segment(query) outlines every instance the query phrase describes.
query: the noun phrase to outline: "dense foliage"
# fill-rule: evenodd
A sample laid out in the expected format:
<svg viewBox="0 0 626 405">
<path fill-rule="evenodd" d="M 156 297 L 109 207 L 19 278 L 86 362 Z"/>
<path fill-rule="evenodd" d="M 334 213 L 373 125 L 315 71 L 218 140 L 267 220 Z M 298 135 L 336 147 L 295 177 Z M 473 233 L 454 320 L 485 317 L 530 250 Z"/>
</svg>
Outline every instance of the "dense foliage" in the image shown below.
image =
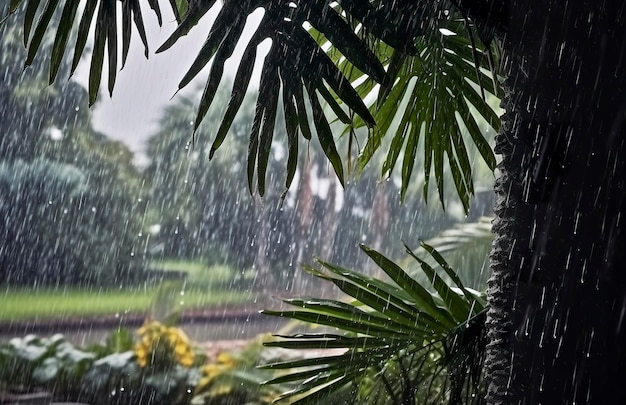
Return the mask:
<svg viewBox="0 0 626 405">
<path fill-rule="evenodd" d="M 140 224 L 138 214 L 142 209 L 138 172 L 132 165 L 132 156 L 124 145 L 109 140 L 91 128 L 89 113 L 83 106 L 87 96 L 86 91 L 74 81 L 46 87 L 41 60 L 34 61 L 33 66 L 21 75 L 20 63 L 26 55 L 22 43 L 23 32 L 14 15 L 0 27 L 1 60 L 0 102 L 4 116 L 0 123 L 0 189 L 0 215 L 3 219 L 0 228 L 3 242 L 0 248 L 0 283 L 21 286 L 98 285 L 121 285 L 141 279 L 141 264 L 135 254 L 140 247 Z M 52 48 L 51 41 L 44 41 L 43 48 Z M 61 72 L 68 72 L 69 66 L 61 64 Z"/>
</svg>

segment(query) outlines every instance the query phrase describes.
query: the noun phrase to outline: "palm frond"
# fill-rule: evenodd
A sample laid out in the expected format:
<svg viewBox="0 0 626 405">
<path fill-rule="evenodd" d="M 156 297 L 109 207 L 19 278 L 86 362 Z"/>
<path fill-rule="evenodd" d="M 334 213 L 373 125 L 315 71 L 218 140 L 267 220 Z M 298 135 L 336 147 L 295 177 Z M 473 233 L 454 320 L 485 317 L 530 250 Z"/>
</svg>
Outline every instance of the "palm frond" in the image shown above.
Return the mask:
<svg viewBox="0 0 626 405">
<path fill-rule="evenodd" d="M 456 190 L 466 212 L 469 210 L 469 200 L 474 191 L 470 158 L 466 144 L 473 144 L 488 167 L 494 171 L 496 161 L 492 149 L 482 132 L 480 122 L 484 122 L 497 132 L 500 122 L 498 115 L 485 97 L 485 91 L 500 98 L 503 92 L 496 82 L 495 73 L 484 69 L 479 66 L 489 66 L 487 59 L 490 50 L 472 41 L 471 32 L 473 28 L 462 21 L 450 20 L 416 40 L 418 53 L 412 57 L 384 46 L 378 53 L 386 57 L 388 71 L 394 79 L 392 86 L 378 88 L 365 81 L 356 88 L 362 98 L 372 100 L 370 106 L 376 111 L 375 116 L 378 124 L 371 133 L 357 161 L 357 166 L 362 170 L 384 144 L 383 139 L 388 135 L 392 137 L 382 169 L 382 176 L 390 176 L 402 155 L 401 174 L 402 184 L 400 197 L 405 198 L 415 168 L 419 144 L 423 144 L 424 196 L 428 197 L 430 181 L 433 174 L 440 201 L 444 204 L 444 164 L 446 160 Z M 351 76 L 356 82 L 361 75 Z M 359 122 L 355 122 L 355 128 L 363 125 Z"/>
<path fill-rule="evenodd" d="M 344 181 L 344 165 L 329 125 L 331 114 L 350 126 L 374 128 L 359 159 L 361 166 L 369 161 L 387 133 L 395 132 L 383 170 L 384 174 L 391 173 L 402 153 L 402 193 L 404 197 L 413 172 L 419 143 L 424 143 L 425 196 L 428 192 L 432 172 L 442 201 L 446 160 L 459 196 L 467 211 L 473 188 L 471 167 L 462 131 L 466 131 L 489 167 L 495 167 L 495 160 L 489 144 L 480 132 L 475 116 L 479 116 L 495 129 L 499 124 L 498 117 L 482 96 L 484 91 L 499 95 L 500 91 L 492 77 L 482 66 L 491 66 L 486 61 L 489 49 L 473 41 L 471 21 L 463 18 L 449 2 L 437 2 L 346 0 L 335 2 L 324 0 L 224 0 L 203 46 L 178 86 L 183 89 L 210 62 L 211 66 L 194 125 L 196 131 L 212 105 L 224 72 L 224 65 L 239 42 L 248 16 L 261 7 L 266 13 L 246 47 L 233 84 L 232 96 L 212 145 L 213 153 L 221 145 L 248 89 L 259 43 L 271 39 L 271 49 L 263 65 L 255 116 L 250 134 L 248 161 L 249 189 L 264 194 L 267 163 L 280 102 L 284 111 L 288 148 L 286 188 L 294 178 L 299 132 L 307 141 L 312 135 L 307 121 L 312 113 L 317 138 L 340 181 Z M 68 46 L 70 32 L 76 25 L 78 30 L 72 65 L 72 73 L 84 54 L 91 27 L 95 23 L 93 52 L 90 59 L 89 103 L 93 104 L 98 96 L 105 59 L 108 66 L 108 91 L 113 92 L 118 66 L 118 32 L 121 32 L 122 66 L 129 51 L 133 23 L 148 54 L 148 47 L 139 0 L 123 0 L 119 20 L 117 0 L 86 0 L 81 17 L 77 16 L 80 0 L 26 0 L 24 30 L 28 51 L 27 66 L 37 53 L 44 31 L 56 28 L 55 44 L 51 57 L 50 81 L 56 80 L 59 64 Z M 211 8 L 218 7 L 216 0 L 169 0 L 179 25 L 157 52 L 164 51 L 189 32 Z M 146 0 L 160 24 L 162 15 L 158 0 Z M 51 14 L 62 8 L 63 14 L 57 27 L 50 27 Z M 11 0 L 9 11 L 15 11 L 23 0 Z M 401 100 L 408 100 L 402 112 L 397 109 Z M 365 101 L 377 93 L 378 103 Z"/>
<path fill-rule="evenodd" d="M 335 114 L 345 122 L 349 122 L 348 116 L 337 104 L 331 92 L 338 96 L 370 126 L 375 124 L 373 117 L 351 84 L 328 56 L 303 27 L 306 22 L 328 35 L 352 62 L 375 80 L 385 83 L 389 80 L 383 66 L 365 42 L 356 35 L 344 16 L 321 0 L 302 2 L 249 1 L 228 1 L 224 3 L 198 56 L 179 84 L 182 89 L 211 61 L 211 68 L 194 126 L 196 130 L 213 103 L 213 96 L 222 79 L 224 63 L 231 55 L 240 38 L 247 17 L 259 7 L 266 9 L 263 18 L 245 49 L 233 85 L 232 96 L 213 144 L 211 156 L 221 144 L 239 108 L 243 97 L 249 85 L 258 45 L 266 39 L 271 39 L 273 45 L 263 65 L 256 110 L 249 141 L 248 165 L 249 187 L 251 192 L 256 188 L 262 196 L 265 191 L 265 176 L 281 90 L 288 138 L 288 159 L 286 187 L 290 185 L 294 175 L 299 130 L 306 139 L 311 138 L 308 123 L 307 100 L 312 113 L 318 140 L 340 180 L 344 178 L 343 164 L 336 147 L 326 115 L 318 97 L 335 106 Z M 176 31 L 158 51 L 167 49 L 182 35 L 186 34 L 207 9 L 193 12 L 192 6 Z"/>
<path fill-rule="evenodd" d="M 450 267 L 466 269 L 457 275 L 473 288 L 484 286 L 489 273 L 487 270 L 488 256 L 493 239 L 493 234 L 491 230 L 492 217 L 481 217 L 475 222 L 458 224 L 452 228 L 446 230 L 420 244 L 414 251 L 417 256 L 432 266 L 441 265 L 440 261 L 434 259 L 444 254 Z M 415 259 L 410 256 L 400 262 L 404 266 L 410 268 Z M 417 269 L 418 274 L 422 270 Z M 435 256 L 434 252 L 438 252 Z"/>
<path fill-rule="evenodd" d="M 134 23 L 143 44 L 146 57 L 148 56 L 148 44 L 139 0 L 123 0 L 121 8 L 121 18 L 122 28 L 118 29 L 119 21 L 117 17 L 118 7 L 118 0 L 87 0 L 84 4 L 82 17 L 76 18 L 81 5 L 81 0 L 49 0 L 44 3 L 39 0 L 11 0 L 9 13 L 15 13 L 25 2 L 24 21 L 24 43 L 27 48 L 25 67 L 30 66 L 38 52 L 45 33 L 49 31 L 56 31 L 55 41 L 50 57 L 50 66 L 49 83 L 56 81 L 60 64 L 67 49 L 72 30 L 77 29 L 71 73 L 73 74 L 85 52 L 86 45 L 95 16 L 94 44 L 90 62 L 89 85 L 89 104 L 93 106 L 98 96 L 104 63 L 106 47 L 108 70 L 108 91 L 112 92 L 115 84 L 118 67 L 118 32 L 121 32 L 122 54 L 122 67 L 126 61 L 131 41 L 132 26 Z M 176 16 L 187 9 L 187 0 L 171 0 L 171 5 Z M 147 0 L 161 25 L 161 11 L 157 0 Z M 63 11 L 56 27 L 50 26 L 53 14 L 58 10 Z"/>
<path fill-rule="evenodd" d="M 267 364 L 262 368 L 276 370 L 278 375 L 265 384 L 296 384 L 294 388 L 281 396 L 278 400 L 289 400 L 296 404 L 313 403 L 330 396 L 336 391 L 350 389 L 376 403 L 415 403 L 416 398 L 439 398 L 442 402 L 457 403 L 460 398 L 478 398 L 481 389 L 480 376 L 485 342 L 484 321 L 486 303 L 478 293 L 465 287 L 439 254 L 431 251 L 444 272 L 453 280 L 452 284 L 446 283 L 434 268 L 408 250 L 431 281 L 434 291 L 418 283 L 397 265 L 375 250 L 362 246 L 362 250 L 389 276 L 392 282 L 384 282 L 320 260 L 321 270 L 305 267 L 310 274 L 332 282 L 354 300 L 348 303 L 326 299 L 288 299 L 283 301 L 297 310 L 262 311 L 266 314 L 300 320 L 341 330 L 343 334 L 323 333 L 277 336 L 278 340 L 265 343 L 266 346 L 299 349 L 344 349 L 343 353 L 329 356 L 300 359 Z"/>
</svg>

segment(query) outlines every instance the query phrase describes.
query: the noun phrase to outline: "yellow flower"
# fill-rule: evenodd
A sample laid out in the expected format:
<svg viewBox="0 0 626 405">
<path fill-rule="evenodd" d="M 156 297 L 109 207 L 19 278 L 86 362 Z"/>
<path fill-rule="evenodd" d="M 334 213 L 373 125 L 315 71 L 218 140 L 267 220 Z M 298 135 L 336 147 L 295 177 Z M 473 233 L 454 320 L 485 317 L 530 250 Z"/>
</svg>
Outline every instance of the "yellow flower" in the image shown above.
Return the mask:
<svg viewBox="0 0 626 405">
<path fill-rule="evenodd" d="M 179 358 L 179 362 L 182 366 L 189 367 L 193 366 L 194 360 L 194 359 L 193 355 L 189 354 L 186 355 Z"/>
<path fill-rule="evenodd" d="M 141 367 L 145 367 L 147 364 L 147 360 L 148 352 L 145 347 L 141 345 L 137 345 L 135 348 L 135 353 L 137 357 L 137 362 Z"/>
<path fill-rule="evenodd" d="M 216 361 L 219 363 L 231 366 L 234 366 L 235 362 L 235 360 L 232 356 L 232 355 L 226 352 L 222 352 L 218 354 Z"/>
<path fill-rule="evenodd" d="M 179 328 L 166 326 L 157 321 L 153 321 L 144 324 L 138 331 L 139 341 L 135 347 L 138 362 L 143 368 L 147 365 L 150 359 L 158 358 L 169 362 L 173 361 L 185 367 L 190 367 L 194 364 L 195 356 L 191 347 L 189 339 L 185 333 Z"/>
</svg>

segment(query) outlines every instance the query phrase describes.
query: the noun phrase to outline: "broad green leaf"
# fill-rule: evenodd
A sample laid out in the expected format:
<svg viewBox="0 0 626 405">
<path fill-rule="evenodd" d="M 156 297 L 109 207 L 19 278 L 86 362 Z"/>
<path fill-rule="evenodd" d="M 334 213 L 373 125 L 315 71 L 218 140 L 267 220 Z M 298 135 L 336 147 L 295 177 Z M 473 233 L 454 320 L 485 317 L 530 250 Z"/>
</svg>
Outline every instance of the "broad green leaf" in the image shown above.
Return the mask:
<svg viewBox="0 0 626 405">
<path fill-rule="evenodd" d="M 122 70 L 125 65 L 130 47 L 130 43 L 132 35 L 132 8 L 131 4 L 132 0 L 128 0 L 122 3 Z"/>
<path fill-rule="evenodd" d="M 183 19 L 174 31 L 161 47 L 155 52 L 159 53 L 169 49 L 179 38 L 188 34 L 191 30 L 216 2 L 215 0 L 191 1 L 188 5 L 187 13 L 183 12 L 185 0 L 175 0 L 177 4 L 181 4 L 179 11 L 180 15 L 184 15 Z"/>
<path fill-rule="evenodd" d="M 254 191 L 253 182 L 257 157 L 259 138 L 259 134 L 262 118 L 262 106 L 257 98 L 255 116 L 249 137 L 247 164 L 247 168 L 248 188 L 251 195 Z"/>
<path fill-rule="evenodd" d="M 241 34 L 243 29 L 243 24 L 235 23 L 228 30 L 227 37 L 221 42 L 217 48 L 208 79 L 203 92 L 194 125 L 194 133 L 198 128 L 202 120 L 208 111 L 216 93 L 223 74 L 224 66 L 227 59 L 231 56 L 237 41 Z M 179 88 L 183 87 L 196 75 L 206 62 L 202 66 L 197 65 L 195 61 L 192 67 L 182 80 Z M 204 47 L 201 52 L 202 58 L 197 58 L 196 61 L 204 61 L 207 55 L 203 55 Z"/>
<path fill-rule="evenodd" d="M 288 141 L 288 149 L 287 174 L 285 184 L 285 194 L 290 186 L 296 173 L 296 169 L 298 156 L 298 128 L 299 124 L 298 119 L 298 115 L 295 103 L 294 96 L 291 91 L 291 86 L 283 86 L 283 107 L 285 119 L 285 125 Z"/>
<path fill-rule="evenodd" d="M 107 2 L 107 14 L 108 18 L 107 31 L 108 57 L 108 85 L 109 95 L 112 96 L 113 91 L 116 79 L 117 67 L 117 55 L 118 51 L 117 44 L 117 7 L 115 2 Z"/>
<path fill-rule="evenodd" d="M 368 48 L 367 44 L 356 35 L 352 29 L 335 10 L 329 8 L 324 11 L 320 8 L 309 14 L 309 22 L 320 31 L 324 33 L 333 46 L 341 52 L 356 67 L 378 82 L 385 84 L 389 83 L 389 78 L 386 73 L 381 64 L 372 51 Z"/>
<path fill-rule="evenodd" d="M 357 322 L 376 327 L 383 327 L 410 334 L 415 332 L 417 328 L 401 322 L 396 322 L 390 317 L 385 317 L 384 314 L 380 315 L 374 312 L 365 312 L 352 305 L 333 300 L 323 300 L 319 299 L 315 300 L 285 299 L 283 301 L 289 304 L 303 308 L 309 311 L 336 317 Z"/>
<path fill-rule="evenodd" d="M 337 102 L 335 98 L 326 87 L 322 85 L 317 88 L 318 93 L 319 93 L 340 121 L 348 126 L 351 122 L 351 119 L 340 106 Z"/>
<path fill-rule="evenodd" d="M 314 89 L 307 89 L 309 94 L 309 98 L 313 112 L 313 116 L 319 141 L 323 151 L 331 163 L 338 178 L 342 186 L 344 185 L 344 178 L 342 161 L 337 151 L 331 130 L 326 119 L 322 108 L 318 100 Z"/>
<path fill-rule="evenodd" d="M 262 198 L 265 193 L 265 184 L 267 168 L 269 160 L 274 132 L 280 86 L 278 70 L 274 65 L 272 68 L 272 74 L 266 74 L 266 80 L 261 84 L 266 85 L 268 89 L 260 88 L 259 94 L 259 98 L 264 104 L 264 109 L 263 120 L 260 134 L 259 143 L 258 159 L 257 180 L 259 194 Z"/>
<path fill-rule="evenodd" d="M 158 25 L 162 27 L 162 17 L 159 4 L 159 0 L 147 0 L 150 7 L 154 12 L 157 17 Z"/>
<path fill-rule="evenodd" d="M 252 75 L 257 53 L 257 41 L 251 41 L 244 53 L 233 83 L 233 90 L 225 113 L 217 132 L 216 136 L 209 153 L 209 159 L 212 159 L 216 150 L 221 146 L 234 120 L 237 113 L 243 102 Z"/>
<path fill-rule="evenodd" d="M 357 348 L 361 349 L 374 348 L 385 348 L 391 345 L 380 338 L 362 337 L 354 338 L 343 336 L 338 336 L 334 338 L 325 339 L 323 334 L 320 339 L 313 335 L 304 335 L 300 336 L 296 335 L 294 336 L 276 336 L 290 339 L 286 340 L 265 342 L 263 346 L 270 347 L 278 347 L 287 348 L 304 349 Z M 266 313 L 273 316 L 274 313 Z M 260 312 L 265 313 L 265 311 Z"/>
<path fill-rule="evenodd" d="M 129 3 L 133 13 L 133 18 L 141 39 L 144 46 L 144 57 L 148 58 L 149 51 L 145 29 L 143 22 L 143 19 L 139 5 L 138 0 L 128 0 L 125 2 Z"/>
<path fill-rule="evenodd" d="M 188 10 L 189 5 L 187 0 L 169 0 L 171 8 L 175 16 L 177 22 L 180 24 L 182 20 L 182 17 L 186 15 Z M 200 2 L 193 2 L 196 3 L 202 3 Z"/>
<path fill-rule="evenodd" d="M 221 57 L 224 60 L 229 57 L 232 51 L 228 52 L 229 49 L 234 49 L 243 29 L 246 19 L 241 16 L 234 15 L 230 8 L 223 8 L 218 15 L 215 22 L 212 27 L 198 55 L 187 72 L 182 79 L 178 86 L 180 90 L 187 85 L 206 65 L 213 57 L 219 49 L 223 49 Z M 211 81 L 211 76 L 208 80 Z"/>
<path fill-rule="evenodd" d="M 30 32 L 33 25 L 36 13 L 41 1 L 42 0 L 29 0 L 26 6 L 24 22 L 24 45 L 26 48 L 29 42 Z"/>
<path fill-rule="evenodd" d="M 22 2 L 24 1 L 22 0 L 11 0 L 10 3 L 9 9 L 9 13 L 14 13 Z"/>
<path fill-rule="evenodd" d="M 411 305 L 406 303 L 391 291 L 393 289 L 356 274 L 343 273 L 343 276 L 346 280 L 330 278 L 325 278 L 332 282 L 348 295 L 378 311 L 385 316 L 388 316 L 396 322 L 409 326 L 416 332 L 422 333 L 427 330 L 434 331 L 438 331 L 442 329 L 442 324 L 426 313 L 420 310 L 414 303 Z M 330 269 L 331 264 L 322 264 Z"/>
<path fill-rule="evenodd" d="M 338 362 L 339 363 L 345 360 L 351 360 L 351 354 L 347 355 L 326 356 L 322 357 L 306 358 L 294 360 L 281 361 L 273 363 L 263 364 L 257 367 L 260 369 L 294 369 L 298 368 L 309 367 L 322 366 L 326 364 Z"/>
<path fill-rule="evenodd" d="M 394 338 L 400 338 L 403 336 L 408 336 L 406 332 L 390 330 L 383 325 L 378 326 L 372 323 L 368 324 L 357 320 L 349 320 L 335 316 L 308 312 L 306 311 L 274 311 L 262 310 L 263 314 L 294 319 L 310 323 L 335 327 L 348 331 L 361 334 L 368 335 L 374 334 L 381 337 Z"/>
<path fill-rule="evenodd" d="M 312 138 L 312 134 L 309 123 L 304 99 L 303 94 L 302 84 L 298 82 L 293 85 L 293 92 L 296 103 L 298 115 L 300 131 L 305 139 L 309 140 Z"/>
<path fill-rule="evenodd" d="M 434 269 L 423 260 L 418 257 L 411 251 L 407 247 L 407 252 L 419 263 L 423 271 L 431 282 L 432 285 L 444 302 L 452 315 L 457 322 L 462 322 L 468 320 L 471 314 L 471 302 L 467 296 L 468 300 L 466 300 L 449 287 L 442 278 L 438 275 Z"/>
</svg>

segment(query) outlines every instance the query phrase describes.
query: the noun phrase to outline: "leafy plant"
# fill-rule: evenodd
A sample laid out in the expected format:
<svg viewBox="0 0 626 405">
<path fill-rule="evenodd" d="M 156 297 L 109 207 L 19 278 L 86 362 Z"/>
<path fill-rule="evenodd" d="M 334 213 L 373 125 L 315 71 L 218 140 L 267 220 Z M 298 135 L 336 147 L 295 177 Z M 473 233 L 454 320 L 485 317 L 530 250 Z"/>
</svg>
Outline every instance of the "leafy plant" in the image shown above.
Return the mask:
<svg viewBox="0 0 626 405">
<path fill-rule="evenodd" d="M 29 390 L 44 390 L 50 392 L 57 400 L 86 402 L 95 405 L 132 404 L 169 404 L 182 405 L 190 403 L 201 376 L 200 366 L 206 358 L 195 354 L 181 329 L 151 323 L 140 331 L 140 340 L 132 351 L 133 343 L 130 333 L 122 329 L 116 330 L 107 340 L 105 345 L 95 345 L 87 349 L 78 349 L 65 340 L 61 334 L 48 338 L 41 338 L 33 335 L 13 339 L 8 343 L 0 346 L 0 386 L 5 390 L 21 392 Z"/>
<path fill-rule="evenodd" d="M 143 325 L 137 332 L 139 336 L 139 340 L 135 346 L 134 351 L 137 357 L 137 363 L 142 367 L 150 367 L 156 370 L 161 369 L 166 369 L 178 364 L 185 367 L 191 367 L 194 363 L 196 357 L 191 347 L 189 339 L 183 331 L 179 328 L 165 325 L 157 321 L 152 321 Z"/>
<path fill-rule="evenodd" d="M 78 396 L 81 390 L 80 378 L 90 367 L 96 357 L 94 353 L 78 349 L 65 340 L 62 335 L 58 334 L 48 338 L 41 338 L 34 335 L 29 335 L 23 338 L 15 338 L 0 347 L 0 380 L 13 390 L 20 391 L 30 390 L 34 387 L 41 387 L 45 389 L 54 389 L 59 396 L 67 397 Z"/>
<path fill-rule="evenodd" d="M 305 270 L 315 276 L 333 283 L 353 300 L 349 302 L 327 299 L 285 299 L 285 303 L 300 308 L 296 310 L 262 311 L 266 314 L 295 319 L 336 329 L 345 333 L 339 334 L 329 332 L 280 336 L 276 341 L 265 343 L 266 346 L 296 349 L 343 349 L 341 354 L 265 364 L 262 369 L 284 370 L 285 374 L 269 380 L 266 384 L 298 383 L 297 387 L 281 395 L 278 399 L 294 401 L 298 404 L 316 403 L 339 392 L 351 391 L 357 402 L 366 400 L 374 404 L 415 404 L 426 398 L 431 402 L 478 402 L 482 392 L 481 373 L 485 343 L 484 319 L 486 311 L 486 302 L 481 294 L 464 286 L 456 273 L 436 251 L 426 244 L 422 244 L 438 265 L 438 271 L 407 248 L 408 252 L 419 265 L 430 285 L 422 285 L 409 276 L 403 269 L 380 253 L 365 246 L 360 247 L 393 282 L 388 282 L 364 276 L 354 271 L 322 261 L 320 270 L 305 266 Z M 443 276 L 451 279 L 450 283 L 445 282 Z"/>
</svg>

